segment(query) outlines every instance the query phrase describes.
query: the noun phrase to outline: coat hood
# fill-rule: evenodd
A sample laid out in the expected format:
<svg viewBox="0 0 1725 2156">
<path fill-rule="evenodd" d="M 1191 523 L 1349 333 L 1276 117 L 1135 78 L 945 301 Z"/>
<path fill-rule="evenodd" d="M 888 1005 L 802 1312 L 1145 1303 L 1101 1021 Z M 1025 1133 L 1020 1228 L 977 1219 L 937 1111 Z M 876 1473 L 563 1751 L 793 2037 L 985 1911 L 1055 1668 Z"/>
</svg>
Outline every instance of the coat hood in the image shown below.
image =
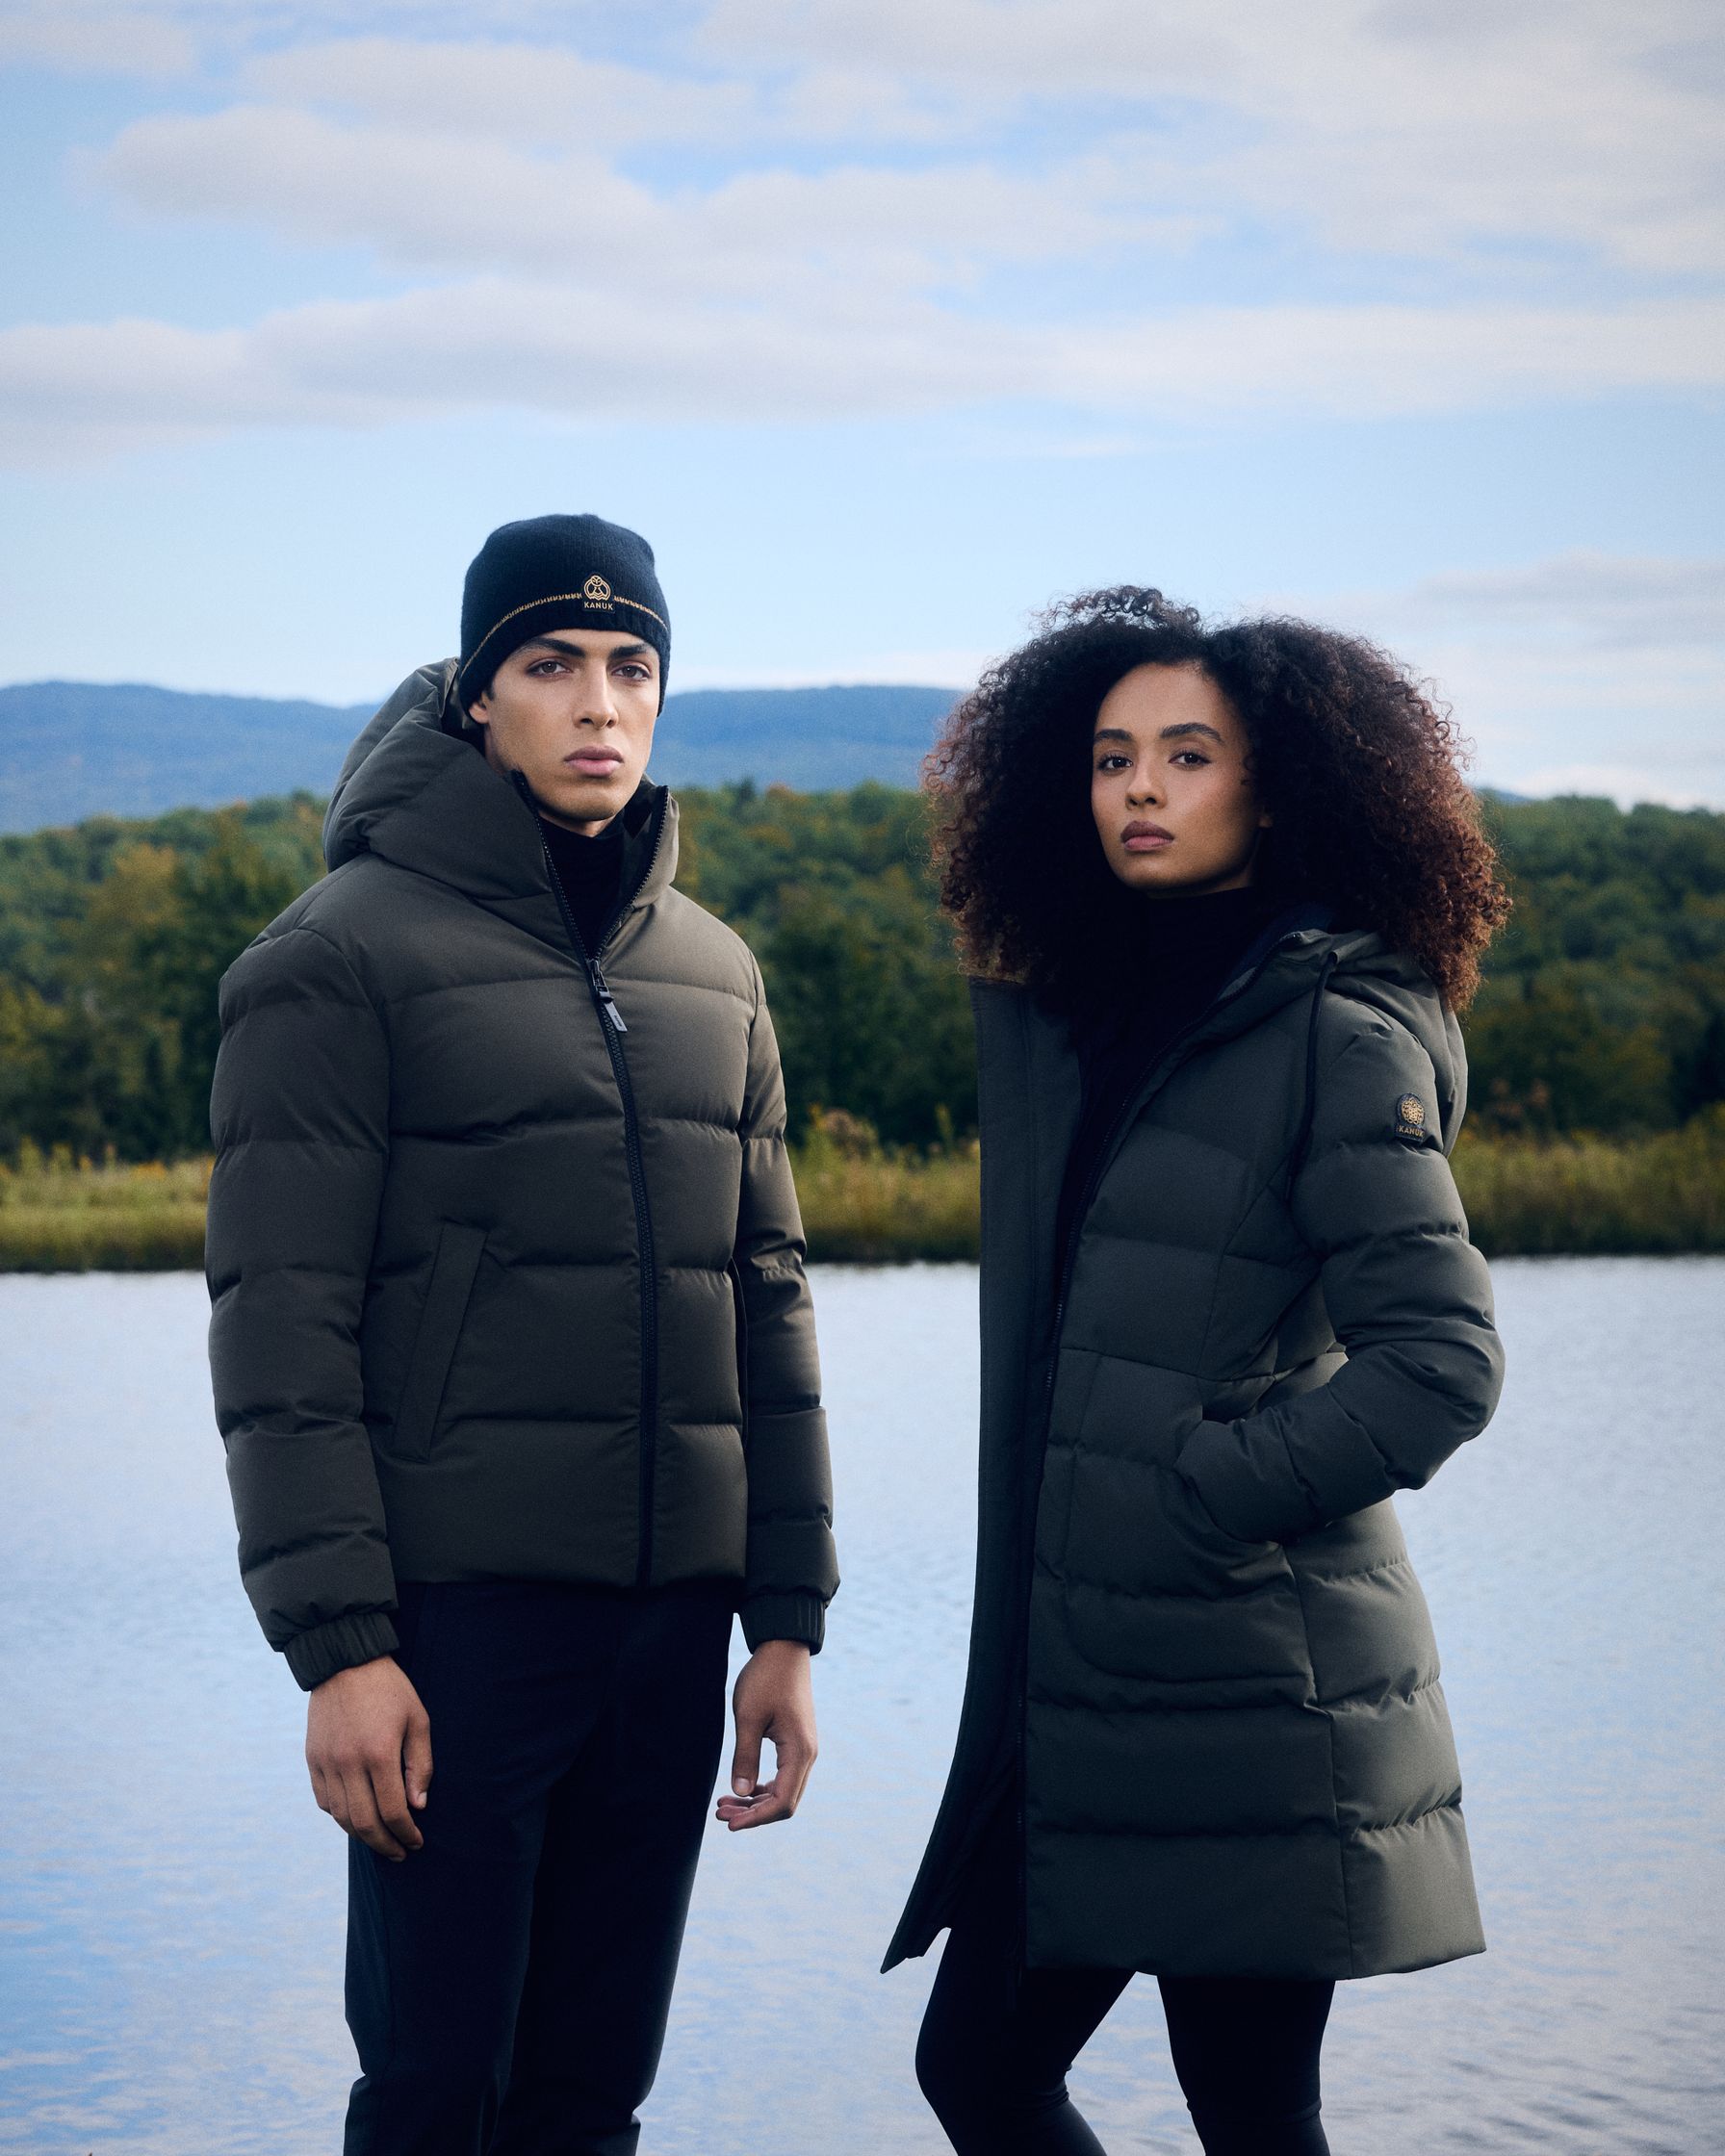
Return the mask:
<svg viewBox="0 0 1725 2156">
<path fill-rule="evenodd" d="M 1331 996 L 1369 1006 L 1418 1041 L 1429 1060 L 1435 1076 L 1438 1124 L 1446 1147 L 1453 1142 L 1466 1108 L 1466 1058 L 1458 1025 L 1428 975 L 1410 956 L 1393 949 L 1376 931 L 1330 929 L 1322 909 L 1310 908 L 1285 915 L 1268 929 L 1182 1043 L 1175 1061 L 1248 1033 L 1290 1003 L 1309 1002 L 1310 1050 L 1315 1056 L 1325 999 Z M 1064 1093 L 1075 1120 L 1081 1083 L 1066 1021 L 1048 1012 L 1029 990 L 1015 985 L 979 980 L 971 983 L 980 1050 L 986 1059 L 998 1040 L 1026 1022 L 1041 1040 L 1039 1063 L 1044 1085 Z"/>
<path fill-rule="evenodd" d="M 1437 1106 L 1445 1145 L 1453 1142 L 1466 1108 L 1466 1059 L 1460 1030 L 1454 1013 L 1446 1007 L 1432 980 L 1412 957 L 1390 947 L 1378 933 L 1366 931 L 1323 934 L 1303 962 L 1323 966 L 1327 953 L 1331 961 L 1326 982 L 1327 991 L 1370 1007 L 1416 1039 L 1431 1062 L 1437 1084 Z"/>
<path fill-rule="evenodd" d="M 1417 1040 L 1431 1062 L 1437 1083 L 1437 1106 L 1446 1142 L 1452 1139 L 1465 1110 L 1466 1064 L 1459 1029 L 1431 981 L 1414 959 L 1393 948 L 1376 931 L 1333 929 L 1323 909 L 1313 907 L 1286 914 L 1271 925 L 1194 1031 L 1190 1048 L 1232 1039 L 1253 1028 L 1288 1003 L 1311 998 L 1313 1029 L 1321 1023 L 1321 995 L 1332 995 L 1368 1006 Z"/>
<path fill-rule="evenodd" d="M 422 665 L 404 680 L 359 733 L 347 756 L 323 822 L 323 852 L 331 871 L 367 852 L 453 886 L 479 902 L 506 911 L 543 902 L 555 914 L 540 834 L 531 811 L 513 786 L 489 765 L 452 717 L 455 659 Z M 663 823 L 658 842 L 631 905 L 648 906 L 671 885 L 677 861 L 677 808 L 666 789 L 644 784 L 637 800 Z"/>
</svg>

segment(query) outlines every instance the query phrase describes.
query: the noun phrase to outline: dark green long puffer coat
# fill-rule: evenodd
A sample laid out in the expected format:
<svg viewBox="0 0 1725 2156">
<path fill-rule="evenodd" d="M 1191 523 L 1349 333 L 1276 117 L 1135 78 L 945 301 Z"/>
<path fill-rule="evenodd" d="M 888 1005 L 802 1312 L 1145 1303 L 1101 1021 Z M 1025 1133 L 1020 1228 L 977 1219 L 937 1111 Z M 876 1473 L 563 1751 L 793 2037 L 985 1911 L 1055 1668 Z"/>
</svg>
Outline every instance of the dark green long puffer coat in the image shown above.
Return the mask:
<svg viewBox="0 0 1725 2156">
<path fill-rule="evenodd" d="M 589 971 L 564 921 L 531 807 L 445 723 L 452 662 L 411 676 L 355 742 L 325 822 L 329 874 L 270 926 L 223 979 L 208 1235 L 212 1368 L 248 1591 L 265 1630 L 304 1686 L 392 1649 L 396 1580 L 540 1579 L 624 1585 L 734 1578 L 748 1637 L 819 1639 L 835 1575 L 826 1438 L 778 1054 L 754 958 L 731 931 L 675 889 L 677 808 L 662 789 L 645 789 L 631 808 L 646 870 Z"/>
<path fill-rule="evenodd" d="M 924 1951 L 950 1917 L 975 1836 L 1004 1791 L 1018 1790 L 1023 1836 L 1024 1943 L 1030 1964 L 1198 1974 L 1344 1979 L 1434 1964 L 1481 1949 L 1455 1755 L 1428 1613 L 1390 1499 L 1421 1483 L 1492 1414 L 1502 1372 L 1485 1265 L 1471 1245 L 1447 1160 L 1465 1103 L 1460 1035 L 1423 972 L 1372 936 L 1303 929 L 1285 936 L 1148 1074 L 1116 1128 L 1075 1237 L 1064 1307 L 1056 1310 L 1054 1221 L 1081 1089 L 1065 1030 L 1011 987 L 976 988 L 983 1139 L 982 1432 L 977 1594 L 966 1696 L 948 1790 L 887 1964 Z"/>
</svg>

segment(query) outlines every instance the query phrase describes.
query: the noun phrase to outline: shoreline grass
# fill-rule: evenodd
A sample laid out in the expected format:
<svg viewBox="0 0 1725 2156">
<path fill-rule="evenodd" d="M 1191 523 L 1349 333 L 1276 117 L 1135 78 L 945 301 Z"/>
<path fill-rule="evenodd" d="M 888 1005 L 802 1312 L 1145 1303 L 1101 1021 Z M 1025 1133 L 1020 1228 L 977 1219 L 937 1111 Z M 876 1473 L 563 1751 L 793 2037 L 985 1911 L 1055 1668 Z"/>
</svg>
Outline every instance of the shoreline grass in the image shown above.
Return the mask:
<svg viewBox="0 0 1725 2156">
<path fill-rule="evenodd" d="M 927 1152 L 881 1146 L 868 1125 L 838 1112 L 816 1113 L 810 1134 L 791 1157 L 811 1261 L 878 1264 L 976 1260 L 980 1237 L 980 1168 L 976 1142 L 958 1142 Z"/>
<path fill-rule="evenodd" d="M 1516 1255 L 1694 1254 L 1725 1250 L 1725 1105 L 1715 1105 L 1681 1128 L 1619 1142 L 1587 1137 L 1557 1140 L 1462 1134 L 1453 1164 L 1475 1241 L 1487 1257 Z"/>
<path fill-rule="evenodd" d="M 1554 1140 L 1464 1134 L 1454 1164 L 1475 1240 L 1485 1255 L 1691 1254 L 1725 1250 L 1725 1105 L 1679 1129 L 1623 1142 L 1587 1138 Z M 13 1165 L 0 1165 L 0 1271 L 155 1271 L 201 1268 L 209 1160 L 137 1165 L 83 1160 L 26 1147 Z M 979 1243 L 979 1181 L 977 1145 L 963 1141 L 927 1152 L 881 1146 L 863 1123 L 833 1113 L 820 1117 L 793 1158 L 811 1261 L 875 1264 L 976 1260 Z"/>
<path fill-rule="evenodd" d="M 1487 1257 L 1521 1255 L 1680 1255 L 1725 1251 L 1725 1106 L 1718 1106 L 1679 1129 L 1629 1140 L 1544 1139 L 1464 1133 L 1453 1164 L 1475 1243 Z M 796 1174 L 811 1259 L 871 1263 L 977 1258 L 980 1235 L 977 1150 L 973 1142 L 920 1155 L 856 1142 L 847 1118 L 826 1118 L 846 1126 L 837 1142 L 819 1125 L 797 1156 Z"/>
<path fill-rule="evenodd" d="M 13 1166 L 0 1165 L 0 1271 L 153 1271 L 202 1268 L 205 1205 L 211 1165 L 208 1160 L 133 1165 L 74 1159 L 64 1147 L 47 1156 L 27 1145 Z"/>
</svg>

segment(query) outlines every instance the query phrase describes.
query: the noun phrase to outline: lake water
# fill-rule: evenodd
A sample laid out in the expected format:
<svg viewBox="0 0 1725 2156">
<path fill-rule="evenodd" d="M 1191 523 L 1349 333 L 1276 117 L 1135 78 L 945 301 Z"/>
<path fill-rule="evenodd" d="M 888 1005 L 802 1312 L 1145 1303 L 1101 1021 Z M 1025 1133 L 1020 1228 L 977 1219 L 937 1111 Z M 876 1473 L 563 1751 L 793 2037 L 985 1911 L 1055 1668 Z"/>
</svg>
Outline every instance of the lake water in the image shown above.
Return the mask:
<svg viewBox="0 0 1725 2156">
<path fill-rule="evenodd" d="M 1718 1671 L 1725 1586 L 1725 1261 L 1514 1261 L 1495 1269 L 1512 1375 L 1496 1424 L 1401 1509 L 1439 1628 L 1491 1953 L 1438 1971 L 1340 1987 L 1326 2052 L 1326 2118 L 1338 2156 L 1536 2151 L 1574 2156 L 1699 2156 L 1725 2149 L 1725 1874 Z M 202 1281 L 176 1276 L 0 1277 L 0 2149 L 70 2156 L 332 2156 L 352 2064 L 340 2008 L 343 1848 L 304 1784 L 301 1696 L 258 1636 L 233 1572 L 232 1528 L 202 1361 Z M 958 1710 L 971 1570 L 975 1275 L 968 1268 L 816 1273 L 838 1486 L 843 1589 L 817 1675 L 824 1750 L 803 1814 L 786 1829 L 709 1840 L 669 2042 L 642 2142 L 647 2156 L 936 2156 L 945 2145 L 915 2094 L 909 2060 L 934 1961 L 874 1974 L 931 1818 Z M 1194 2151 L 1147 1979 L 1135 1985 L 1079 2063 L 1073 2088 L 1111 2151 Z"/>
</svg>

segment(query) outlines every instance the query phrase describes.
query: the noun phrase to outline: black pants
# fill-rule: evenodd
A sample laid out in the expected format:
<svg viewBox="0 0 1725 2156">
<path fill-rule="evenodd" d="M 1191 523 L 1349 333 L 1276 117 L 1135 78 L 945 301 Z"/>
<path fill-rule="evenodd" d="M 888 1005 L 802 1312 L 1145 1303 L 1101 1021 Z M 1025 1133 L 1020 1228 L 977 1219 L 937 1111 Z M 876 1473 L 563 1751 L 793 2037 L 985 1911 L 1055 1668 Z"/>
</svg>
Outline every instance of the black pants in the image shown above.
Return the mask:
<svg viewBox="0 0 1725 2156">
<path fill-rule="evenodd" d="M 1009 1824 L 1001 1819 L 990 1830 L 976 1858 L 946 1943 L 922 2027 L 916 2061 L 919 2083 L 959 2156 L 1101 2156 L 1101 2146 L 1068 2097 L 1064 2079 L 1072 2062 L 1130 1982 L 1131 1970 L 1020 1968 L 1016 1845 Z M 1207 2156 L 1325 2156 L 1328 2146 L 1319 2120 L 1319 2054 L 1334 1986 L 1326 1980 L 1159 1979 L 1174 2067 Z"/>
<path fill-rule="evenodd" d="M 434 1766 L 422 1849 L 396 1864 L 351 1843 L 347 2006 L 363 2071 L 350 2095 L 345 2156 L 631 2156 L 661 2047 L 686 1912 L 723 1737 L 732 1588 L 706 1582 L 641 1593 L 522 1583 L 403 1586 L 400 1656 L 428 1711 Z"/>
</svg>

